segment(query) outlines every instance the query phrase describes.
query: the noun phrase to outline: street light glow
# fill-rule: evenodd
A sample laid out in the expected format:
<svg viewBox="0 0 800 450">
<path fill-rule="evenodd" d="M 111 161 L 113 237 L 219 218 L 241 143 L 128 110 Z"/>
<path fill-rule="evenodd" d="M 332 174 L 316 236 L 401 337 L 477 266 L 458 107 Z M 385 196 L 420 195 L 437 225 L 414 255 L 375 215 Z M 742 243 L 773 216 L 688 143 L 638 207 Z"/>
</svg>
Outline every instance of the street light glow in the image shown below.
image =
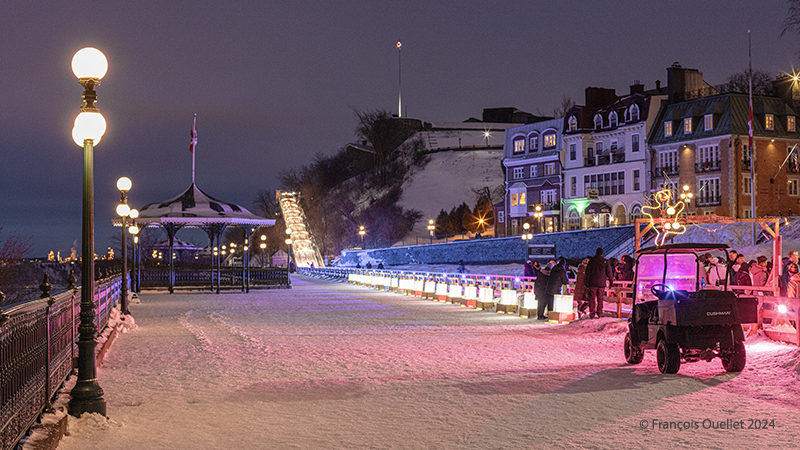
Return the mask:
<svg viewBox="0 0 800 450">
<path fill-rule="evenodd" d="M 119 191 L 126 192 L 130 190 L 132 186 L 132 184 L 131 180 L 127 177 L 122 177 L 117 180 L 117 181 L 116 185 Z"/>
<path fill-rule="evenodd" d="M 83 111 L 76 117 L 72 133 L 73 140 L 78 146 L 83 147 L 86 139 L 92 139 L 95 147 L 100 141 L 106 130 L 106 122 L 103 116 L 99 112 Z"/>
<path fill-rule="evenodd" d="M 78 79 L 102 79 L 107 72 L 108 68 L 108 62 L 103 53 L 98 49 L 91 47 L 87 47 L 78 51 L 73 57 L 71 64 L 73 72 Z"/>
</svg>

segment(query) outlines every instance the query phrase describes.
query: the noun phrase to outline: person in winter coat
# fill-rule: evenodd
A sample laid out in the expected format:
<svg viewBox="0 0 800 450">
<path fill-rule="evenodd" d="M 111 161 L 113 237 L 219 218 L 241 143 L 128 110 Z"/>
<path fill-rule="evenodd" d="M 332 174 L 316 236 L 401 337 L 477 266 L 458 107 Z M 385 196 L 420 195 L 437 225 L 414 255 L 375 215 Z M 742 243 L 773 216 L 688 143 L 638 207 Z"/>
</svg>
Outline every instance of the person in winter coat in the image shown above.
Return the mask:
<svg viewBox="0 0 800 450">
<path fill-rule="evenodd" d="M 534 272 L 533 265 L 531 260 L 527 260 L 524 265 L 524 271 L 523 276 L 526 277 L 532 277 L 534 276 Z"/>
<path fill-rule="evenodd" d="M 566 260 L 562 257 L 558 259 L 558 260 L 551 271 L 548 282 L 547 292 L 548 300 L 548 311 L 553 311 L 554 303 L 554 295 L 561 293 L 561 289 L 563 285 L 569 284 L 569 279 L 566 270 Z"/>
<path fill-rule="evenodd" d="M 789 277 L 788 272 L 788 266 L 792 263 L 796 264 L 800 264 L 800 258 L 797 251 L 790 251 L 787 258 L 783 261 L 783 265 L 781 275 L 779 280 L 779 284 L 781 291 L 781 296 L 787 296 L 788 281 Z"/>
<path fill-rule="evenodd" d="M 713 286 L 719 285 L 724 283 L 724 279 L 726 272 L 726 267 L 724 263 L 717 257 L 713 257 L 709 259 L 708 272 L 708 285 Z"/>
<path fill-rule="evenodd" d="M 604 296 L 605 288 L 610 285 L 610 280 L 613 279 L 610 266 L 603 256 L 603 248 L 597 247 L 595 256 L 590 259 L 586 269 L 586 289 L 589 305 L 589 312 L 590 318 L 596 317 L 601 318 L 604 304 Z"/>
<path fill-rule="evenodd" d="M 585 280 L 586 268 L 590 258 L 586 257 L 579 265 L 577 269 L 575 285 L 573 293 L 573 298 L 577 308 L 578 319 L 587 313 L 588 303 L 585 298 L 586 297 Z"/>
<path fill-rule="evenodd" d="M 753 286 L 752 280 L 750 274 L 750 265 L 746 262 L 742 262 L 734 277 L 732 284 L 738 286 Z M 740 290 L 739 293 L 746 293 L 748 294 L 752 291 L 744 291 Z"/>
<path fill-rule="evenodd" d="M 798 263 L 790 262 L 787 267 L 787 275 L 788 280 L 787 287 L 787 296 L 791 298 L 800 298 L 800 271 L 798 268 Z"/>
<path fill-rule="evenodd" d="M 626 254 L 621 256 L 621 263 L 616 267 L 617 275 L 616 279 L 619 281 L 632 281 L 634 277 L 634 272 L 633 267 L 634 265 L 633 258 Z"/>
<path fill-rule="evenodd" d="M 546 320 L 545 309 L 548 305 L 547 292 L 549 281 L 550 270 L 545 266 L 540 272 L 537 276 L 534 282 L 534 294 L 537 301 L 537 318 L 540 320 Z"/>
<path fill-rule="evenodd" d="M 759 256 L 757 261 L 750 261 L 750 272 L 753 286 L 765 286 L 767 281 L 768 275 L 766 267 L 766 257 L 762 256 Z"/>
</svg>

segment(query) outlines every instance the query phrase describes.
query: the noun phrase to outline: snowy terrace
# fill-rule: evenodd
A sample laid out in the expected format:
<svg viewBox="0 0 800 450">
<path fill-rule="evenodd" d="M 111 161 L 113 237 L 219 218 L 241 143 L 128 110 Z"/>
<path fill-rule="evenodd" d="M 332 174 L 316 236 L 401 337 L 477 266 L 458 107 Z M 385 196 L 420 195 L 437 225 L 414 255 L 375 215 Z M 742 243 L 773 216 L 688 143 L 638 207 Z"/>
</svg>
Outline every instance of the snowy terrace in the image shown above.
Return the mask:
<svg viewBox="0 0 800 450">
<path fill-rule="evenodd" d="M 613 318 L 582 320 L 563 326 L 525 320 L 515 316 L 475 311 L 435 302 L 297 276 L 291 289 L 217 295 L 203 293 L 141 294 L 142 303 L 130 306 L 139 328 L 118 337 L 98 374 L 108 405 L 109 419 L 86 416 L 69 422 L 69 434 L 59 443 L 62 450 L 169 448 L 176 449 L 237 448 L 434 448 L 438 449 L 549 448 L 795 448 L 800 436 L 800 389 L 798 385 L 800 349 L 757 336 L 747 340 L 748 364 L 741 374 L 726 374 L 718 360 L 684 365 L 678 375 L 661 375 L 650 352 L 638 367 L 624 362 L 622 343 L 626 323 Z M 741 421 L 745 429 L 720 429 Z"/>
</svg>

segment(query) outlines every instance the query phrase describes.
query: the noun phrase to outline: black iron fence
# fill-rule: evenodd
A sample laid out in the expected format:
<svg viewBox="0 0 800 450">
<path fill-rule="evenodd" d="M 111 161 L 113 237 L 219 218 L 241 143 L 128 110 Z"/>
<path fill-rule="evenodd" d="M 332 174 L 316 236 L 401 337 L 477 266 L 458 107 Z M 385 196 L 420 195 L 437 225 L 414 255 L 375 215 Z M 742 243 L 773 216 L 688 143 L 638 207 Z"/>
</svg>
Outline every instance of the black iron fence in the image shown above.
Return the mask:
<svg viewBox="0 0 800 450">
<path fill-rule="evenodd" d="M 74 367 L 73 361 L 77 354 L 76 340 L 78 335 L 81 289 L 77 288 L 59 295 L 17 305 L 2 313 L 0 317 L 0 450 L 13 448 L 26 431 L 36 420 L 42 412 L 49 408 L 52 397 Z M 95 323 L 98 330 L 103 330 L 107 324 L 109 313 L 120 297 L 121 277 L 117 276 L 96 282 L 95 301 L 96 306 Z"/>
<path fill-rule="evenodd" d="M 240 287 L 244 285 L 252 287 L 289 284 L 286 268 L 262 268 L 250 267 L 243 271 L 242 267 L 222 267 L 219 271 L 215 269 L 194 267 L 192 268 L 176 268 L 174 286 L 178 287 L 205 288 L 212 289 L 212 284 L 216 288 L 218 278 L 220 287 Z M 141 288 L 167 287 L 169 283 L 169 267 L 163 266 L 141 268 Z"/>
</svg>

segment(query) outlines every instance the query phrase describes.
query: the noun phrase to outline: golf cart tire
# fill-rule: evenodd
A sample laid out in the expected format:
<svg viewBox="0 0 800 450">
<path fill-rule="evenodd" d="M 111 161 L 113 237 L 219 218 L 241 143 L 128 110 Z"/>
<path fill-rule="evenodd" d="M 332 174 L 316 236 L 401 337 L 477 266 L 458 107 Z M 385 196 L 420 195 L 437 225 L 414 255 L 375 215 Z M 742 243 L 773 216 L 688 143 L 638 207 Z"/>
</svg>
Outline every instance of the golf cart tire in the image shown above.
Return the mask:
<svg viewBox="0 0 800 450">
<path fill-rule="evenodd" d="M 727 372 L 741 372 L 744 368 L 746 364 L 746 350 L 743 342 L 736 342 L 732 350 L 732 352 L 726 355 L 721 355 L 720 357 L 722 361 L 723 367 Z"/>
<path fill-rule="evenodd" d="M 657 345 L 657 364 L 660 372 L 666 374 L 673 374 L 679 371 L 681 363 L 681 359 L 680 350 L 677 344 L 667 344 L 665 340 L 661 338 Z"/>
<path fill-rule="evenodd" d="M 644 356 L 644 352 L 633 344 L 630 331 L 626 333 L 624 340 L 624 350 L 626 362 L 632 365 L 638 364 L 642 362 Z"/>
</svg>

